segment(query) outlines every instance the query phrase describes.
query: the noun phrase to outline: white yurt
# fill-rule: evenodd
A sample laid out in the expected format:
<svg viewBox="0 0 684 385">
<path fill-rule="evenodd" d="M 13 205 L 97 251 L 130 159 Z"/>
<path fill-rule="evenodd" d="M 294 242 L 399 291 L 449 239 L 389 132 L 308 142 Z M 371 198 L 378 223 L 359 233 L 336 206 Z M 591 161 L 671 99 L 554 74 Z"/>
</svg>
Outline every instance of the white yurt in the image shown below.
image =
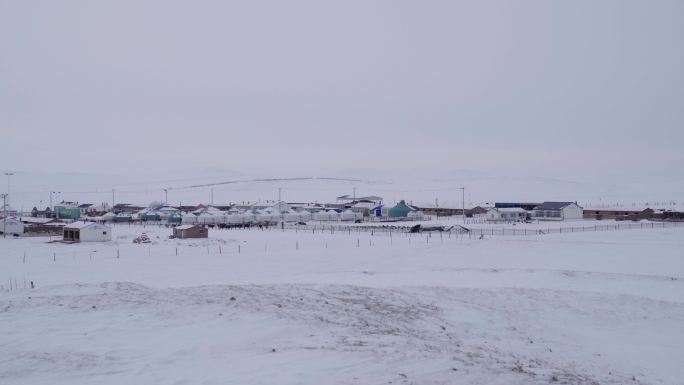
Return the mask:
<svg viewBox="0 0 684 385">
<path fill-rule="evenodd" d="M 314 214 L 314 220 L 321 221 L 338 221 L 340 218 L 340 214 L 334 210 L 328 210 L 326 211 L 321 211 Z"/>
<path fill-rule="evenodd" d="M 239 224 L 244 223 L 244 219 L 242 215 L 240 214 L 231 214 L 225 216 L 225 220 L 227 224 Z"/>
<path fill-rule="evenodd" d="M 297 213 L 299 217 L 298 221 L 305 222 L 312 220 L 313 218 L 313 216 L 311 212 L 307 211 L 304 210 Z"/>
<path fill-rule="evenodd" d="M 355 221 L 357 218 L 356 213 L 355 213 L 351 210 L 346 210 L 341 213 L 340 214 L 340 220 L 345 221 Z"/>
<path fill-rule="evenodd" d="M 270 207 L 271 211 L 276 213 L 283 212 L 291 211 L 291 206 L 287 203 L 283 201 L 279 201 L 279 202 Z"/>
<path fill-rule="evenodd" d="M 220 212 L 220 214 L 214 216 L 217 224 L 224 224 L 228 223 L 228 220 L 229 214 L 225 212 Z"/>
<path fill-rule="evenodd" d="M 241 223 L 249 223 L 257 221 L 256 216 L 258 215 L 252 210 L 248 210 L 239 215 L 242 221 Z"/>
<path fill-rule="evenodd" d="M 287 211 L 282 213 L 282 216 L 286 222 L 298 222 L 300 221 L 300 217 L 299 213 L 292 211 Z"/>
<path fill-rule="evenodd" d="M 183 225 L 190 224 L 197 224 L 197 216 L 191 213 L 183 213 L 181 217 L 181 222 Z"/>
<path fill-rule="evenodd" d="M 156 213 L 160 215 L 161 219 L 166 220 L 172 214 L 178 212 L 178 211 L 179 210 L 169 206 L 162 206 L 156 210 L 155 209 Z"/>
<path fill-rule="evenodd" d="M 200 224 L 215 224 L 216 220 L 215 216 L 206 212 L 197 216 L 197 223 Z"/>
<path fill-rule="evenodd" d="M 274 213 L 274 212 L 271 208 L 267 208 L 260 211 L 259 212 L 256 216 L 257 221 L 271 222 L 280 220 L 280 216 Z"/>
</svg>

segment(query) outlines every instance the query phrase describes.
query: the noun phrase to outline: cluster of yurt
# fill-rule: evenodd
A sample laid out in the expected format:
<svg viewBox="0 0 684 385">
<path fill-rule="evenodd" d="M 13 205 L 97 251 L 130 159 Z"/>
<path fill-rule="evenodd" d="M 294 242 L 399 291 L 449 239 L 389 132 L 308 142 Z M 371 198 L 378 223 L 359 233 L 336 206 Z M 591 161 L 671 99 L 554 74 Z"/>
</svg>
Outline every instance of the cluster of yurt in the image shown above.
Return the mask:
<svg viewBox="0 0 684 385">
<path fill-rule="evenodd" d="M 197 224 L 197 216 L 191 213 L 181 213 L 181 224 L 184 225 L 192 225 Z"/>
<path fill-rule="evenodd" d="M 340 212 L 330 209 L 332 210 L 325 210 L 314 213 L 312 219 L 316 221 L 327 222 L 355 221 L 363 218 L 363 214 L 355 212 L 351 210 L 345 210 Z"/>
<path fill-rule="evenodd" d="M 276 206 L 265 208 L 260 210 L 254 209 L 248 209 L 241 212 L 237 210 L 221 211 L 212 207 L 204 208 L 199 209 L 191 213 L 182 214 L 182 224 L 198 224 L 202 225 L 223 224 L 234 225 L 256 223 L 275 223 L 283 221 L 288 222 L 294 222 L 307 221 L 312 219 L 311 213 L 305 211 L 299 212 L 282 206 L 282 212 Z"/>
<path fill-rule="evenodd" d="M 212 225 L 223 224 L 234 225 L 256 223 L 277 223 L 282 221 L 291 223 L 296 222 L 320 221 L 331 222 L 351 222 L 362 219 L 362 214 L 349 210 L 342 211 L 332 210 L 325 210 L 314 213 L 304 210 L 284 209 L 280 212 L 276 206 L 259 210 L 255 209 L 249 209 L 242 212 L 234 211 L 202 210 L 198 212 L 180 214 L 180 219 L 177 223 L 192 225 L 194 224 L 203 225 Z"/>
</svg>

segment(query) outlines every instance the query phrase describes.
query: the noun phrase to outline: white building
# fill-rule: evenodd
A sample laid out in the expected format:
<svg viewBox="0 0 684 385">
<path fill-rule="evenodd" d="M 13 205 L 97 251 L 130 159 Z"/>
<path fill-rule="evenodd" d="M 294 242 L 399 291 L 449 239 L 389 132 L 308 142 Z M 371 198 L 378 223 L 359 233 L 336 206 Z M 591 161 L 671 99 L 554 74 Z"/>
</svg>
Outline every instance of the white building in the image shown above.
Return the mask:
<svg viewBox="0 0 684 385">
<path fill-rule="evenodd" d="M 63 227 L 63 240 L 73 242 L 98 242 L 111 241 L 112 237 L 110 227 L 105 225 L 93 222 L 74 222 Z"/>
<path fill-rule="evenodd" d="M 526 220 L 528 215 L 528 211 L 522 208 L 515 207 L 513 208 L 491 208 L 486 211 L 485 217 L 487 221 L 496 222 L 521 222 Z"/>
<path fill-rule="evenodd" d="M 24 224 L 19 219 L 15 218 L 4 218 L 0 220 L 0 232 L 4 235 L 20 235 L 24 234 L 25 230 Z"/>
<path fill-rule="evenodd" d="M 543 220 L 563 221 L 564 220 L 578 220 L 583 218 L 583 208 L 575 203 L 573 202 L 545 202 L 533 209 L 532 214 L 532 219 Z"/>
</svg>

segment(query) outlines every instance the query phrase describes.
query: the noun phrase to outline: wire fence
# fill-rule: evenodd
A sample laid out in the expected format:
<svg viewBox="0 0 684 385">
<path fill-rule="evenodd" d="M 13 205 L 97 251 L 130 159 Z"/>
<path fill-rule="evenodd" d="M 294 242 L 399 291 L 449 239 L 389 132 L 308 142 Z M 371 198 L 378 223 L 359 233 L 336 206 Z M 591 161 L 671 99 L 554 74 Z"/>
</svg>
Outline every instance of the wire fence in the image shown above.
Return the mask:
<svg viewBox="0 0 684 385">
<path fill-rule="evenodd" d="M 646 223 L 634 223 L 620 224 L 622 223 L 588 226 L 555 227 L 539 228 L 532 229 L 524 228 L 481 228 L 469 229 L 472 234 L 478 236 L 520 236 L 575 233 L 586 232 L 609 231 L 614 231 L 636 229 L 659 229 L 679 227 L 684 227 L 684 222 L 650 222 Z"/>
<path fill-rule="evenodd" d="M 420 228 L 419 232 L 438 232 L 466 234 L 471 237 L 494 236 L 525 236 L 605 231 L 614 231 L 636 229 L 659 229 L 679 227 L 684 227 L 684 222 L 674 222 L 619 223 L 588 226 L 542 227 L 537 225 L 535 228 L 497 227 L 470 228 L 459 225 L 447 226 L 432 226 Z M 365 232 L 373 234 L 398 234 L 410 232 L 415 225 L 385 225 L 381 226 L 373 225 L 341 225 L 310 224 L 306 225 L 284 225 L 284 229 L 291 231 L 305 231 L 335 234 L 351 234 Z"/>
<path fill-rule="evenodd" d="M 491 226 L 474 228 L 457 224 L 453 225 L 421 226 L 420 232 L 439 232 L 465 234 L 471 236 L 524 236 L 588 232 L 628 230 L 633 229 L 659 229 L 679 227 L 684 227 L 684 221 L 664 221 L 662 222 L 617 223 L 575 226 L 544 227 L 537 224 L 532 228 L 528 228 L 523 225 L 519 227 L 501 227 Z M 403 233 L 408 233 L 419 223 L 403 224 L 353 224 L 309 222 L 305 224 L 287 223 L 264 225 L 238 226 L 222 228 L 217 225 L 207 225 L 215 231 L 221 230 L 234 231 L 286 231 L 301 232 L 348 235 L 366 233 L 382 235 L 399 235 Z M 151 224 L 121 223 L 114 226 L 123 226 L 136 227 L 170 228 L 173 226 L 166 224 Z"/>
</svg>

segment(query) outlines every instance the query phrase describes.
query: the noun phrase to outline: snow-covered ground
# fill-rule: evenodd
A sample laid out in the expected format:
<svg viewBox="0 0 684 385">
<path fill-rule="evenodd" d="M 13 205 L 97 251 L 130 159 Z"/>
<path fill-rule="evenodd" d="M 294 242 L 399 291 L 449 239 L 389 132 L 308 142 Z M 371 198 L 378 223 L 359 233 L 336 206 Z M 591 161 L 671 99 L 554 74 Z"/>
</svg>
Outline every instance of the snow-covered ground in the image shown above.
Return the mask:
<svg viewBox="0 0 684 385">
<path fill-rule="evenodd" d="M 298 231 L 216 230 L 205 240 L 171 240 L 169 228 L 116 225 L 112 242 L 93 244 L 48 243 L 48 238 L 0 239 L 0 384 L 285 384 L 511 384 L 560 383 L 573 384 L 682 384 L 681 352 L 684 340 L 684 228 L 651 229 L 470 239 L 466 236 L 348 233 Z M 145 230 L 154 242 L 148 245 L 132 244 L 132 239 Z"/>
</svg>

